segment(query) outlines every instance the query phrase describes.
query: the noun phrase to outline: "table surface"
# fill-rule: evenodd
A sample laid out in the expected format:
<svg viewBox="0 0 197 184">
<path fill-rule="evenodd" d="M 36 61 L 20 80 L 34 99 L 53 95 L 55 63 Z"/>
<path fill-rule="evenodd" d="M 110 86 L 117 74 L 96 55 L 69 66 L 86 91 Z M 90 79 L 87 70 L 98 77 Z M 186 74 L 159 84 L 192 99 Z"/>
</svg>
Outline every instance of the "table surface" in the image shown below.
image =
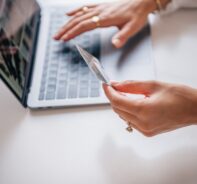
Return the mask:
<svg viewBox="0 0 197 184">
<path fill-rule="evenodd" d="M 7 184 L 85 184 L 89 183 L 96 184 L 164 184 L 168 183 L 173 184 L 191 184 L 196 183 L 197 179 L 196 170 L 197 172 L 197 127 L 194 126 L 180 129 L 176 131 L 164 134 L 151 138 L 146 138 L 135 130 L 132 135 L 125 131 L 125 125 L 111 109 L 109 105 L 102 106 L 58 109 L 54 110 L 33 111 L 23 108 L 4 85 L 0 81 L 0 184 Z M 150 17 L 155 65 L 157 73 L 157 79 L 163 81 L 181 83 L 197 87 L 197 54 L 196 50 L 197 46 L 197 26 L 196 22 L 197 10 L 182 10 L 178 12 L 164 17 Z"/>
</svg>

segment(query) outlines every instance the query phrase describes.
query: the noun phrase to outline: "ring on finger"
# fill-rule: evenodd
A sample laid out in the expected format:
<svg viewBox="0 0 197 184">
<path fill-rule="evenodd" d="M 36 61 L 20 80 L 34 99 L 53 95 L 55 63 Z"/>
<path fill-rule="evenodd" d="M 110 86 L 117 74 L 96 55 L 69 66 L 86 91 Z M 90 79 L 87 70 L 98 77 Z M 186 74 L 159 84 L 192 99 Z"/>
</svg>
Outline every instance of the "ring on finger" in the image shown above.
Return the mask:
<svg viewBox="0 0 197 184">
<path fill-rule="evenodd" d="M 133 129 L 130 122 L 128 122 L 128 128 L 127 126 L 126 130 L 131 133 L 133 132 Z"/>
<path fill-rule="evenodd" d="M 89 9 L 87 6 L 84 6 L 82 9 L 83 13 L 87 13 Z"/>
<path fill-rule="evenodd" d="M 100 27 L 100 17 L 98 16 L 93 16 L 91 20 L 94 24 L 95 22 L 96 27 Z"/>
</svg>

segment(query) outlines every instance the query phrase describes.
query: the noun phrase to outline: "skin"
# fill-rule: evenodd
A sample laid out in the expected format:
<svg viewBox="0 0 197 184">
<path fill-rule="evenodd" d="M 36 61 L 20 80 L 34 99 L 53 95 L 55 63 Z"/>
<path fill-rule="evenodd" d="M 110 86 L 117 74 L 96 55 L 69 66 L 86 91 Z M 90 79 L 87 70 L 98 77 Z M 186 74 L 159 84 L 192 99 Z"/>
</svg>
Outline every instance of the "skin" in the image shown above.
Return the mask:
<svg viewBox="0 0 197 184">
<path fill-rule="evenodd" d="M 132 127 L 138 130 L 146 136 L 153 136 L 162 133 L 174 130 L 185 126 L 194 125 L 197 121 L 197 89 L 181 85 L 152 81 L 124 81 L 126 82 L 113 83 L 113 88 L 107 85 L 103 85 L 104 90 L 106 95 L 110 101 L 113 109 L 118 115 Z M 144 95 L 144 98 L 137 99 L 133 99 L 125 95 L 124 93 L 131 94 L 140 94 Z"/>
<path fill-rule="evenodd" d="M 149 13 L 157 9 L 157 5 L 155 0 L 124 0 L 110 3 L 105 3 L 94 5 L 86 5 L 77 9 L 67 13 L 67 15 L 71 17 L 71 20 L 66 24 L 58 31 L 54 37 L 54 39 L 59 40 L 67 41 L 83 33 L 97 28 L 96 24 L 90 19 L 95 16 L 99 16 L 100 20 L 100 27 L 107 27 L 116 26 L 119 30 L 119 32 L 115 34 L 112 40 L 112 44 L 117 48 L 122 47 L 127 41 L 131 37 L 144 27 L 147 22 L 147 17 Z M 163 8 L 170 0 L 161 0 Z M 82 9 L 86 6 L 88 9 L 85 13 Z"/>
<path fill-rule="evenodd" d="M 197 90 L 186 86 L 153 81 L 125 81 L 127 82 L 113 83 L 113 88 L 107 85 L 103 85 L 104 90 L 109 100 L 114 111 L 130 126 L 138 130 L 146 136 L 152 136 L 177 129 L 183 127 L 195 124 L 197 121 Z M 85 12 L 82 10 L 84 6 L 67 13 L 67 16 L 71 17 L 70 21 L 61 28 L 54 37 L 54 39 L 59 40 L 67 41 L 83 33 L 97 28 L 96 24 L 90 19 L 94 16 L 99 16 L 100 20 L 100 27 L 108 27 L 115 26 L 120 30 L 112 37 L 112 44 L 117 48 L 122 47 L 127 41 L 131 37 L 144 27 L 147 22 L 147 17 L 149 13 L 154 11 L 158 8 L 155 0 L 122 0 L 116 2 L 91 5 L 84 5 L 89 8 Z M 144 98 L 136 99 L 129 98 L 125 93 L 130 94 L 140 94 L 144 95 Z M 159 0 L 164 8 L 171 0 Z"/>
</svg>

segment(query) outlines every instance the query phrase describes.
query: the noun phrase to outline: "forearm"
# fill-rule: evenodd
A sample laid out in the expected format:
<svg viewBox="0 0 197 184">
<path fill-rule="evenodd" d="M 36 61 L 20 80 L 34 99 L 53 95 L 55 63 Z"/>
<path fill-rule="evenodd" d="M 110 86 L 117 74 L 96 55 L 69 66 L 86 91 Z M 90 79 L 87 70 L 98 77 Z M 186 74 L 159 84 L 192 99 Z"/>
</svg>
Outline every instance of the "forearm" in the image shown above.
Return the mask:
<svg viewBox="0 0 197 184">
<path fill-rule="evenodd" d="M 168 4 L 169 2 L 170 4 L 171 0 L 142 0 L 143 3 L 141 4 L 144 4 L 145 8 L 148 13 L 151 13 L 157 10 L 164 9 L 165 9 L 165 8 Z"/>
<path fill-rule="evenodd" d="M 191 92 L 191 96 L 189 98 L 192 104 L 191 107 L 191 116 L 190 119 L 191 117 L 190 121 L 191 123 L 197 125 L 197 89 L 193 89 L 192 87 Z"/>
<path fill-rule="evenodd" d="M 161 11 L 162 14 L 168 14 L 168 13 L 176 11 L 177 9 L 184 8 L 197 8 L 197 0 L 170 0 L 170 1 L 166 3 L 164 10 L 165 11 Z M 166 0 L 163 1 L 165 5 L 165 3 L 164 1 Z"/>
<path fill-rule="evenodd" d="M 176 85 L 172 87 L 172 93 L 174 93 L 174 95 L 178 97 L 179 100 L 177 102 L 177 107 L 176 107 L 179 112 L 180 118 L 180 124 L 185 125 L 183 126 L 193 125 L 197 125 L 197 89 L 188 86 L 180 85 Z"/>
</svg>

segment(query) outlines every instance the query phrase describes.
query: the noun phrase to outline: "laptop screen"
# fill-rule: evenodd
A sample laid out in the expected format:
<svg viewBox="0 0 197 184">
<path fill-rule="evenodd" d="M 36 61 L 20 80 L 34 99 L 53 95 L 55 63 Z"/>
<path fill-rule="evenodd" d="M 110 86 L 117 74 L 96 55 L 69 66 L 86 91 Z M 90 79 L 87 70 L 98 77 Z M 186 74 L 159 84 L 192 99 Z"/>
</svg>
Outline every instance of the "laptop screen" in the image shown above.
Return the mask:
<svg viewBox="0 0 197 184">
<path fill-rule="evenodd" d="M 31 64 L 32 55 L 36 29 L 37 25 L 37 20 L 39 12 L 39 7 L 35 0 L 0 0 L 0 75 L 3 80 L 19 99 L 22 100 L 24 97 L 25 89 L 27 85 L 27 82 L 30 70 Z"/>
</svg>

